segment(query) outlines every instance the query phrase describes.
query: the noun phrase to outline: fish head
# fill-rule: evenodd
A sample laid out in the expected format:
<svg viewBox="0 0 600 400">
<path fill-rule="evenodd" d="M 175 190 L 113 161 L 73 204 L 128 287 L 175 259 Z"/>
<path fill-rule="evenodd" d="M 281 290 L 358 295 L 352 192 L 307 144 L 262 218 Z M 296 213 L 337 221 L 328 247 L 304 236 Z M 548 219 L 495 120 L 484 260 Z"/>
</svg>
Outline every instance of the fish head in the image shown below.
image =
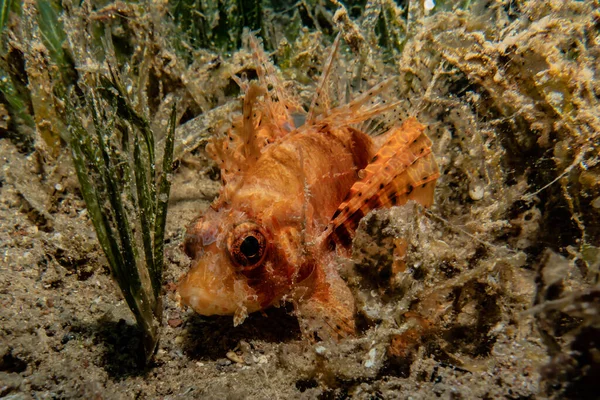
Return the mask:
<svg viewBox="0 0 600 400">
<path fill-rule="evenodd" d="M 203 216 L 189 227 L 184 245 L 185 251 L 193 259 L 191 269 L 181 280 L 178 286 L 178 290 L 182 303 L 190 306 L 200 315 L 234 315 L 235 324 L 241 323 L 247 314 L 263 309 L 275 304 L 288 294 L 297 282 L 305 279 L 310 273 L 310 266 L 299 259 L 301 242 L 295 229 L 281 226 L 273 220 L 265 221 L 250 214 L 229 209 L 209 209 Z"/>
</svg>

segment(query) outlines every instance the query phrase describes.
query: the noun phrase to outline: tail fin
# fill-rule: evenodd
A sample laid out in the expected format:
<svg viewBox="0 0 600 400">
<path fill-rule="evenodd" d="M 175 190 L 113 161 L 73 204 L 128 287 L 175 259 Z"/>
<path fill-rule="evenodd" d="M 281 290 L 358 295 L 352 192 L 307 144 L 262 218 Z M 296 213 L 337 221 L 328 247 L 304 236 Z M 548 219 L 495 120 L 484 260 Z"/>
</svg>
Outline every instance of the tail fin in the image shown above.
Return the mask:
<svg viewBox="0 0 600 400">
<path fill-rule="evenodd" d="M 390 129 L 387 140 L 378 151 L 366 168 L 361 172 L 363 175 L 360 180 L 354 183 L 345 199 L 334 214 L 326 232 L 326 243 L 332 245 L 339 244 L 345 247 L 350 245 L 359 222 L 370 210 L 404 204 L 409 200 L 414 200 L 428 208 L 433 202 L 433 198 L 435 183 L 440 174 L 434 156 L 431 152 L 431 140 L 424 134 L 425 126 L 420 123 L 412 116 L 400 126 Z"/>
</svg>

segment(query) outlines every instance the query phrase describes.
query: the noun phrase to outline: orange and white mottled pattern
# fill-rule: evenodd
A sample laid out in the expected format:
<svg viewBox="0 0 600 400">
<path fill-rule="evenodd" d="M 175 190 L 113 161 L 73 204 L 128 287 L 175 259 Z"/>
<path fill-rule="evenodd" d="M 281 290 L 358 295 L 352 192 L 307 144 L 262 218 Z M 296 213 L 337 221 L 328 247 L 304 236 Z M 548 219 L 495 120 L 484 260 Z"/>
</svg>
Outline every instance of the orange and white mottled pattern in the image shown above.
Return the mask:
<svg viewBox="0 0 600 400">
<path fill-rule="evenodd" d="M 410 199 L 429 207 L 433 201 L 433 189 L 439 173 L 424 126 L 411 117 L 400 126 L 392 126 L 384 135 L 384 144 L 378 149 L 371 137 L 355 127 L 396 107 L 377 97 L 390 86 L 391 80 L 383 82 L 346 104 L 332 108 L 328 92 L 328 81 L 339 44 L 337 37 L 303 125 L 295 127 L 293 115 L 303 112 L 300 103 L 285 89 L 255 38 L 250 39 L 259 80 L 250 82 L 235 78 L 244 92 L 243 114 L 236 119 L 228 135 L 213 139 L 206 149 L 220 167 L 224 185 L 220 195 L 208 211 L 189 227 L 185 243 L 185 251 L 193 260 L 192 268 L 180 281 L 178 291 L 183 302 L 202 315 L 233 315 L 235 324 L 240 324 L 249 313 L 287 302 L 293 303 L 304 336 L 311 339 L 338 339 L 355 333 L 354 300 L 348 287 L 339 275 L 334 262 L 335 248 L 348 248 L 360 219 L 372 209 L 404 204 Z"/>
</svg>

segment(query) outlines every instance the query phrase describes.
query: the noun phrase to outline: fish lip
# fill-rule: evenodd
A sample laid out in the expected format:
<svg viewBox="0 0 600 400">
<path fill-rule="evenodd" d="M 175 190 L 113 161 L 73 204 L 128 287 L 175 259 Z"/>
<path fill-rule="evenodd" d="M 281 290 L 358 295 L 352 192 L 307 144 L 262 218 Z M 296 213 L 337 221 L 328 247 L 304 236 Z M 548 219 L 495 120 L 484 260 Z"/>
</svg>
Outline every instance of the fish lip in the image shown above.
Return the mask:
<svg viewBox="0 0 600 400">
<path fill-rule="evenodd" d="M 190 307 L 199 314 L 207 316 L 212 315 L 229 315 L 234 313 L 238 306 L 232 303 L 231 299 L 224 294 L 225 290 L 211 289 L 205 285 L 201 285 L 195 275 L 193 270 L 192 270 L 182 278 L 179 283 L 177 289 L 182 304 Z"/>
<path fill-rule="evenodd" d="M 207 316 L 216 315 L 232 315 L 239 307 L 235 305 L 235 308 L 231 307 L 226 303 L 225 304 L 217 299 L 210 293 L 207 292 L 200 288 L 195 288 L 188 291 L 186 295 L 181 295 L 182 304 L 192 307 L 196 313 Z"/>
<path fill-rule="evenodd" d="M 177 287 L 177 292 L 182 305 L 189 306 L 198 314 L 207 316 L 214 315 L 233 315 L 240 309 L 250 309 L 254 311 L 256 307 L 252 299 L 251 289 L 243 278 L 236 277 L 227 267 L 214 262 L 209 262 L 205 259 L 197 259 L 188 273 L 181 278 Z"/>
</svg>

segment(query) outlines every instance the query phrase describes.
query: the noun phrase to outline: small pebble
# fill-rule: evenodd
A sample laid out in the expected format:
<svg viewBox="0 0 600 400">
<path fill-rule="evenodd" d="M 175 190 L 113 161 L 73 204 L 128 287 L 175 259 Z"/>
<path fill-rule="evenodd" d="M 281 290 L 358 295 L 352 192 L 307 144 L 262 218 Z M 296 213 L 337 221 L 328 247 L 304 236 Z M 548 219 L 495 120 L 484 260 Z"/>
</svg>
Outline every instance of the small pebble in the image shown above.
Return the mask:
<svg viewBox="0 0 600 400">
<path fill-rule="evenodd" d="M 268 362 L 268 358 L 264 355 L 260 355 L 258 358 L 257 363 L 260 364 L 266 364 Z"/>
<path fill-rule="evenodd" d="M 227 358 L 232 361 L 239 364 L 243 364 L 244 362 L 244 360 L 238 355 L 234 352 L 233 351 L 229 351 L 226 355 Z"/>
<path fill-rule="evenodd" d="M 228 359 L 220 359 L 216 361 L 217 368 L 218 367 L 222 367 L 227 366 L 232 364 L 232 362 Z"/>
<path fill-rule="evenodd" d="M 469 189 L 469 194 L 472 200 L 476 201 L 481 200 L 484 196 L 484 189 L 483 185 L 471 185 Z"/>
<path fill-rule="evenodd" d="M 251 345 L 247 342 L 243 340 L 241 340 L 238 345 L 241 351 L 246 354 L 249 353 L 251 353 Z"/>
<path fill-rule="evenodd" d="M 183 321 L 182 319 L 178 318 L 172 318 L 174 319 L 170 319 L 167 321 L 169 326 L 173 328 L 176 328 L 182 325 Z"/>
<path fill-rule="evenodd" d="M 63 345 L 69 342 L 69 341 L 74 339 L 75 337 L 72 333 L 68 333 L 64 335 L 61 340 L 61 344 L 63 344 Z"/>
<path fill-rule="evenodd" d="M 377 352 L 376 348 L 372 348 L 369 352 L 368 354 L 368 358 L 365 360 L 364 365 L 367 368 L 371 368 L 375 365 L 375 361 L 377 353 Z"/>
</svg>

